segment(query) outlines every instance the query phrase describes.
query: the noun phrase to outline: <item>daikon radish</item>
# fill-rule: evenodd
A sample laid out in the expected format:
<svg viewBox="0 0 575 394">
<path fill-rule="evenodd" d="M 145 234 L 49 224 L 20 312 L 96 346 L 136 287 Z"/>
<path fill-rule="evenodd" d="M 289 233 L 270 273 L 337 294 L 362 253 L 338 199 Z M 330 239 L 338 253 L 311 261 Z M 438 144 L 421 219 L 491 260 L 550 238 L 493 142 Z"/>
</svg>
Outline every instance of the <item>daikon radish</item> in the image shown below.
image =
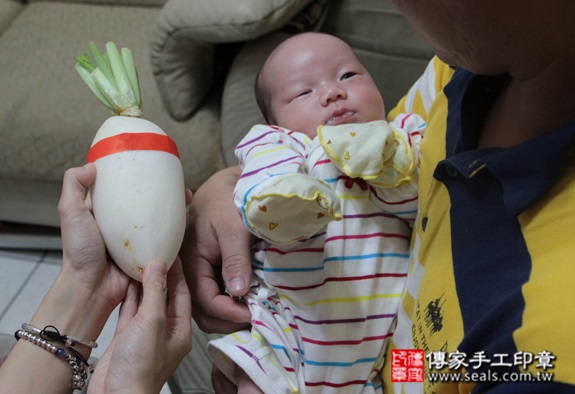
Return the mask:
<svg viewBox="0 0 575 394">
<path fill-rule="evenodd" d="M 117 265 L 134 279 L 141 281 L 144 268 L 151 260 L 163 260 L 170 266 L 175 260 L 184 235 L 186 214 L 183 172 L 176 144 L 155 124 L 141 118 L 142 109 L 138 78 L 131 51 L 122 47 L 121 55 L 114 43 L 108 41 L 105 54 L 101 54 L 94 42 L 89 42 L 93 63 L 88 54 L 76 58 L 76 70 L 101 103 L 116 115 L 106 120 L 99 129 L 88 152 L 87 162 L 95 162 L 97 172 L 96 179 L 90 190 L 94 216 L 109 253 Z"/>
</svg>

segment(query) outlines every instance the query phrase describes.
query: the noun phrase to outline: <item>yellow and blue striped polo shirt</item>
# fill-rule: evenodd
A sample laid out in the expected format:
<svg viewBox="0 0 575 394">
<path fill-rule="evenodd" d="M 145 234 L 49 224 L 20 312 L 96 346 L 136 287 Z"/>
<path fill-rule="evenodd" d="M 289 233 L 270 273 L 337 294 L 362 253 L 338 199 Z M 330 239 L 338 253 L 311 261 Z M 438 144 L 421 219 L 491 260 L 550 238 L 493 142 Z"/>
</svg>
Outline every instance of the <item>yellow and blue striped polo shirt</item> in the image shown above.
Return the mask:
<svg viewBox="0 0 575 394">
<path fill-rule="evenodd" d="M 418 212 L 411 246 L 412 252 L 408 283 L 398 316 L 398 324 L 390 351 L 394 349 L 424 349 L 426 356 L 431 352 L 462 353 L 469 357 L 480 353 L 490 362 L 471 364 L 457 370 L 446 368 L 438 372 L 461 372 L 460 378 L 475 372 L 483 381 L 432 382 L 428 374 L 433 371 L 426 364 L 424 383 L 392 383 L 390 357 L 382 374 L 387 392 L 455 393 L 460 392 L 532 393 L 539 392 L 551 393 L 575 392 L 575 242 L 573 238 L 575 223 L 575 124 L 568 124 L 542 136 L 507 149 L 477 149 L 477 140 L 483 119 L 507 80 L 506 76 L 478 76 L 461 69 L 453 70 L 435 58 L 424 74 L 389 116 L 404 112 L 416 112 L 427 120 L 427 129 L 421 147 L 422 155 Z M 553 383 L 527 382 L 518 375 L 528 373 L 534 376 L 544 370 L 553 374 Z M 552 368 L 542 367 L 541 354 L 551 356 Z M 503 375 L 525 381 L 503 382 Z M 528 353 L 535 357 L 526 361 Z M 510 362 L 502 362 L 506 354 Z"/>
</svg>

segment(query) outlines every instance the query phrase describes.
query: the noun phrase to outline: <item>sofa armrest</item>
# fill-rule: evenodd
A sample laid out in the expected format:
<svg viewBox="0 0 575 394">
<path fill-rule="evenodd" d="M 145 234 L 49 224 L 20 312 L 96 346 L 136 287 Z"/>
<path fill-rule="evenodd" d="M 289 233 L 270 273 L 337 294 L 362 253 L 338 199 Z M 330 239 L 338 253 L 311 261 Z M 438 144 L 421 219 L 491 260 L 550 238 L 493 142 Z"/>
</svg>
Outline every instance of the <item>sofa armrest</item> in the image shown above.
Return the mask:
<svg viewBox="0 0 575 394">
<path fill-rule="evenodd" d="M 186 120 L 191 116 L 208 93 L 213 83 L 214 50 L 215 44 L 248 41 L 281 28 L 311 1 L 309 0 L 243 0 L 239 1 L 219 0 L 169 0 L 160 12 L 153 30 L 150 45 L 152 68 L 164 105 L 172 117 L 177 120 Z"/>
</svg>

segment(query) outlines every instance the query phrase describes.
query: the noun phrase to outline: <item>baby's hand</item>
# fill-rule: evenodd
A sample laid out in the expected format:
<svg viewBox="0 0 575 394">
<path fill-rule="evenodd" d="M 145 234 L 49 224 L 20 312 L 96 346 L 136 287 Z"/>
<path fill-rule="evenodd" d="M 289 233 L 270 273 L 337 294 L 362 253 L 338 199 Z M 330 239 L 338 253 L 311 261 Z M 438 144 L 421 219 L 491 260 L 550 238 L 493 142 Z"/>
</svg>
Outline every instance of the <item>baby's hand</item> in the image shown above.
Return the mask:
<svg viewBox="0 0 575 394">
<path fill-rule="evenodd" d="M 378 187 L 387 188 L 393 188 L 412 180 L 412 174 L 416 168 L 417 160 L 414 156 L 410 146 L 408 134 L 402 130 L 396 129 L 384 121 L 374 121 L 369 123 L 353 124 L 346 124 L 335 126 L 319 126 L 318 131 L 318 137 L 326 152 L 335 166 L 351 178 L 361 178 Z"/>
<path fill-rule="evenodd" d="M 286 244 L 300 240 L 306 239 L 320 231 L 327 223 L 333 220 L 341 220 L 340 203 L 337 196 L 326 183 L 305 174 L 288 174 L 274 177 L 268 186 L 264 187 L 258 195 L 252 196 L 246 205 L 246 218 L 249 225 L 257 235 L 273 244 Z"/>
</svg>

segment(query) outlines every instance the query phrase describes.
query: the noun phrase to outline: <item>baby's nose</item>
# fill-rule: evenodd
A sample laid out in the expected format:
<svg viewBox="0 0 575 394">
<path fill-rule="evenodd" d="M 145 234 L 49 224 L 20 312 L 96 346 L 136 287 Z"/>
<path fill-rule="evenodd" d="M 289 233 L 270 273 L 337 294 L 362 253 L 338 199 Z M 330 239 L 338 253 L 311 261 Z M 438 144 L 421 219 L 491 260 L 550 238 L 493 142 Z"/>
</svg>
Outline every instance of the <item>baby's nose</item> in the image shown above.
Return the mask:
<svg viewBox="0 0 575 394">
<path fill-rule="evenodd" d="M 347 96 L 346 91 L 339 86 L 334 84 L 326 87 L 322 95 L 321 100 L 322 105 L 327 105 L 330 103 L 339 99 L 345 99 Z"/>
</svg>

